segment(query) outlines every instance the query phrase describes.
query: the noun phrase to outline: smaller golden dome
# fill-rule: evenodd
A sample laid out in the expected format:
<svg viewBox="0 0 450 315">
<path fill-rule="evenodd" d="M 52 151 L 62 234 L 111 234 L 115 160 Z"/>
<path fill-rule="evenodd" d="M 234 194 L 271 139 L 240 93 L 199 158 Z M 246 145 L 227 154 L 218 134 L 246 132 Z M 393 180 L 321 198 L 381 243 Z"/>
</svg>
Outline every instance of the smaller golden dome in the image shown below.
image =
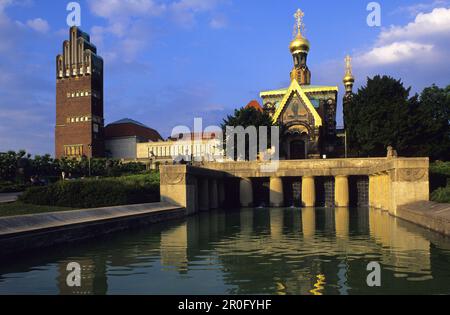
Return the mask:
<svg viewBox="0 0 450 315">
<path fill-rule="evenodd" d="M 296 37 L 291 43 L 290 46 L 290 50 L 292 54 L 294 54 L 300 52 L 308 53 L 310 49 L 310 42 L 299 33 Z"/>
<path fill-rule="evenodd" d="M 347 74 L 344 78 L 343 82 L 345 83 L 343 84 L 347 84 L 354 83 L 355 81 L 354 77 L 350 74 Z"/>
</svg>

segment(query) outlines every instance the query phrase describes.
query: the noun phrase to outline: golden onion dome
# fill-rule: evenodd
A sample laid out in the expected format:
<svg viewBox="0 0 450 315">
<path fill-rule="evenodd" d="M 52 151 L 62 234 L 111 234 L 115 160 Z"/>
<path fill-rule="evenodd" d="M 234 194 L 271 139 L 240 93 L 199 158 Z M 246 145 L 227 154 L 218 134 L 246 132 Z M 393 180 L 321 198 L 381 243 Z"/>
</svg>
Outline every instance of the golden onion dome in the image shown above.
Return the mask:
<svg viewBox="0 0 450 315">
<path fill-rule="evenodd" d="M 310 42 L 299 33 L 296 37 L 291 43 L 290 46 L 290 50 L 292 54 L 294 54 L 300 52 L 308 53 L 310 49 Z"/>
<path fill-rule="evenodd" d="M 344 77 L 343 83 L 344 81 L 344 84 L 354 83 L 355 81 L 354 77 L 352 76 L 354 75 L 348 74 Z"/>
</svg>

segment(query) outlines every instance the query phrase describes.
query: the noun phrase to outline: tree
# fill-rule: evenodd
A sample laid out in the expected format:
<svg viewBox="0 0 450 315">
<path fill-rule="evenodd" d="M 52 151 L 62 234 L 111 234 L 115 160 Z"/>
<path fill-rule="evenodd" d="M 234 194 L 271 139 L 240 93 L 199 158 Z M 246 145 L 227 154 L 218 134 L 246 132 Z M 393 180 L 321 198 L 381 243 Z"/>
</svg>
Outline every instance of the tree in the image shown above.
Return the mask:
<svg viewBox="0 0 450 315">
<path fill-rule="evenodd" d="M 10 151 L 6 153 L 0 153 L 0 179 L 7 180 L 12 180 L 20 173 L 22 178 L 26 175 L 25 172 L 28 168 L 28 160 L 32 157 L 23 150 L 18 152 Z"/>
<path fill-rule="evenodd" d="M 358 90 L 358 93 L 354 95 L 344 109 L 345 122 L 350 152 L 354 156 L 385 156 L 387 146 L 394 146 L 400 155 L 408 157 L 421 156 L 426 156 L 434 160 L 448 160 L 450 153 L 450 86 L 442 89 L 434 85 L 424 89 L 422 93 L 409 98 L 410 89 L 405 89 L 401 81 L 385 76 L 377 76 L 372 79 L 368 79 L 367 85 Z"/>
<path fill-rule="evenodd" d="M 248 107 L 235 110 L 234 115 L 228 115 L 226 119 L 224 119 L 222 126 L 223 133 L 227 138 L 226 128 L 227 126 L 232 127 L 237 127 L 241 126 L 245 129 L 248 127 L 254 126 L 258 132 L 260 127 L 264 126 L 268 127 L 268 146 L 271 147 L 271 132 L 270 127 L 274 125 L 270 116 L 267 112 L 263 111 L 259 111 L 252 107 Z M 238 156 L 236 151 L 234 159 L 238 158 L 248 160 L 249 158 L 250 144 L 248 135 L 246 137 L 246 149 L 245 156 Z M 257 134 L 258 139 L 256 140 L 259 148 L 259 131 Z M 224 147 L 226 150 L 226 145 L 227 141 L 225 141 Z"/>
<path fill-rule="evenodd" d="M 408 155 L 415 156 L 428 156 L 434 160 L 448 160 L 450 156 L 450 85 L 445 88 L 440 88 L 435 85 L 424 89 L 420 96 L 415 96 L 413 103 L 413 114 L 411 118 L 410 128 L 415 131 L 415 137 L 410 146 L 411 149 Z"/>
<path fill-rule="evenodd" d="M 411 116 L 411 101 L 409 98 L 410 88 L 406 89 L 401 81 L 387 76 L 376 76 L 372 79 L 368 78 L 367 85 L 359 89 L 346 106 L 344 110 L 346 128 L 347 132 L 350 154 L 354 156 L 364 156 L 379 157 L 386 156 L 386 150 L 388 146 L 392 146 L 401 154 L 408 152 L 408 147 L 414 136 L 414 132 L 410 130 Z"/>
</svg>

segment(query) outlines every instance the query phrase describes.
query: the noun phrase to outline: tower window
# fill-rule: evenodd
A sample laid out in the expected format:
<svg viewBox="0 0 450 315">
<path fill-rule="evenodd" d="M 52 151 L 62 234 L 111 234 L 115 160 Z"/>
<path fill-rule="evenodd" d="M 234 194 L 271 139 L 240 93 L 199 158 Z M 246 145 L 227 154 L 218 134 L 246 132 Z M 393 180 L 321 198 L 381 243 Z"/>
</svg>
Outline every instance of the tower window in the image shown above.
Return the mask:
<svg viewBox="0 0 450 315">
<path fill-rule="evenodd" d="M 64 153 L 66 157 L 73 157 L 77 158 L 82 156 L 83 154 L 83 145 L 69 145 L 64 147 Z"/>
</svg>

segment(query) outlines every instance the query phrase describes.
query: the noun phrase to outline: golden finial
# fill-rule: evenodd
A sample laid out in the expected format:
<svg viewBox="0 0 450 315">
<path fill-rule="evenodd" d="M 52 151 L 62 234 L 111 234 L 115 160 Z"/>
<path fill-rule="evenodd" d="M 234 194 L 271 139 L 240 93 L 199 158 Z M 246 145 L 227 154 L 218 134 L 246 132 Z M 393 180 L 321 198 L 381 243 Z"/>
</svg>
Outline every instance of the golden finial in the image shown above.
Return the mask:
<svg viewBox="0 0 450 315">
<path fill-rule="evenodd" d="M 348 54 L 345 59 L 346 67 L 346 71 L 345 76 L 343 81 L 346 87 L 346 91 L 348 92 L 352 92 L 353 85 L 355 81 L 355 79 L 352 73 L 352 66 L 351 61 L 352 63 L 352 59 Z"/>
<path fill-rule="evenodd" d="M 304 34 L 305 30 L 305 26 L 303 20 L 305 14 L 302 10 L 298 9 L 294 15 L 296 21 L 294 39 L 291 43 L 290 45 L 290 49 L 292 54 L 303 53 L 308 53 L 310 48 L 310 44 L 308 40 L 303 36 L 302 31 Z"/>
<path fill-rule="evenodd" d="M 303 19 L 305 14 L 304 13 L 302 10 L 298 9 L 294 15 L 294 17 L 296 21 L 296 26 L 297 34 L 295 35 L 302 35 L 302 29 L 304 32 L 304 26 Z"/>
<path fill-rule="evenodd" d="M 351 61 L 352 63 L 352 57 L 351 59 L 350 55 L 347 55 L 345 59 L 346 67 L 346 75 L 352 76 L 352 66 Z"/>
</svg>

